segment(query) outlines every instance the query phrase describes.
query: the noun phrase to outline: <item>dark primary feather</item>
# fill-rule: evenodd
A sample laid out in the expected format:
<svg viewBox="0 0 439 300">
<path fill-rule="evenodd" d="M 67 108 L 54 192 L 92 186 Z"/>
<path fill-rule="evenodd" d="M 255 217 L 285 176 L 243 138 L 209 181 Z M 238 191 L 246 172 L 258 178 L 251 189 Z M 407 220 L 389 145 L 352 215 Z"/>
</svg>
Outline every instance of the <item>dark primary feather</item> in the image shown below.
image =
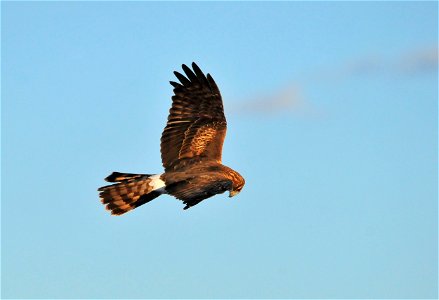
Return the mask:
<svg viewBox="0 0 439 300">
<path fill-rule="evenodd" d="M 227 126 L 224 114 L 222 99 L 218 88 L 212 77 L 208 73 L 207 78 L 195 63 L 192 64 L 193 71 L 185 65 L 181 66 L 187 77 L 178 72 L 174 72 L 180 83 L 171 81 L 171 84 L 174 88 L 174 95 L 172 98 L 173 103 L 168 117 L 168 121 L 161 138 L 161 153 L 163 165 L 166 171 L 178 169 L 179 163 L 185 159 L 189 159 L 214 160 L 221 163 L 222 148 Z"/>
<path fill-rule="evenodd" d="M 191 83 L 185 76 L 180 73 L 176 71 L 174 71 L 175 76 L 176 76 L 183 85 L 187 85 L 186 86 L 191 84 Z"/>
<path fill-rule="evenodd" d="M 181 84 L 178 83 L 173 81 L 170 81 L 170 84 L 175 88 L 182 87 Z"/>
</svg>

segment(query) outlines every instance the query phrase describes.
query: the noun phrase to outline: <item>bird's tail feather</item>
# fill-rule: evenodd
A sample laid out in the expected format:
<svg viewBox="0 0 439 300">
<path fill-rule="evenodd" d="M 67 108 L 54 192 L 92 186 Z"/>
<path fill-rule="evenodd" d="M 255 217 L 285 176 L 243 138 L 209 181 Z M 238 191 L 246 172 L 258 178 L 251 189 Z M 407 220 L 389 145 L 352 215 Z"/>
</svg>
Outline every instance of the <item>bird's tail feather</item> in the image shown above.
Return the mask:
<svg viewBox="0 0 439 300">
<path fill-rule="evenodd" d="M 134 174 L 114 172 L 104 180 L 111 182 L 118 182 L 115 184 L 104 186 L 98 189 L 101 201 L 111 213 L 113 215 L 121 215 L 142 205 L 154 199 L 164 193 L 164 182 L 160 179 L 160 175 Z"/>
</svg>

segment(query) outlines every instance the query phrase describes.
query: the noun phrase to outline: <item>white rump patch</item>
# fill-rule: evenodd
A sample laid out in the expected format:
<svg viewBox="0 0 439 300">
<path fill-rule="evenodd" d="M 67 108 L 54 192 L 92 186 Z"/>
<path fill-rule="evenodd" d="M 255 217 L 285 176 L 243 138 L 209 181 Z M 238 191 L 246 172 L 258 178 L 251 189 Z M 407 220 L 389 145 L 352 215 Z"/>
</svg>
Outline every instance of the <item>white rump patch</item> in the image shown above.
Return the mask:
<svg viewBox="0 0 439 300">
<path fill-rule="evenodd" d="M 160 178 L 161 174 L 159 174 L 151 176 L 148 178 L 152 180 L 149 182 L 149 186 L 153 187 L 152 188 L 152 190 L 157 191 L 164 193 L 165 191 L 165 182 L 161 179 Z"/>
</svg>

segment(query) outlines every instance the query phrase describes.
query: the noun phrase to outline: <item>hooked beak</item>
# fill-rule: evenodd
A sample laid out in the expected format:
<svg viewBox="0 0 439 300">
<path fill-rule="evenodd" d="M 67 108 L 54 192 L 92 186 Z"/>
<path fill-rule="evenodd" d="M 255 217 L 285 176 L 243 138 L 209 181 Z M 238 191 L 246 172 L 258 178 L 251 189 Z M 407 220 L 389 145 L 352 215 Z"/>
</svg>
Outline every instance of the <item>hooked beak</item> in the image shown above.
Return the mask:
<svg viewBox="0 0 439 300">
<path fill-rule="evenodd" d="M 240 193 L 240 191 L 232 190 L 231 192 L 230 190 L 229 197 L 232 197 Z"/>
</svg>

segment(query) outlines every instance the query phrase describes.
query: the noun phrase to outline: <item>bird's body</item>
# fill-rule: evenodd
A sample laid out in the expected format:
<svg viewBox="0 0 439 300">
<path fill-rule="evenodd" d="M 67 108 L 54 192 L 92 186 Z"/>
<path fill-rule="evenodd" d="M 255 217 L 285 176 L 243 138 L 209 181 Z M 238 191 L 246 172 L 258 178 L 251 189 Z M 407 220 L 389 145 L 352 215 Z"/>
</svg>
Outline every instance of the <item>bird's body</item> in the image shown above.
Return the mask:
<svg viewBox="0 0 439 300">
<path fill-rule="evenodd" d="M 163 194 L 169 194 L 183 201 L 186 209 L 212 196 L 229 191 L 230 198 L 240 192 L 245 183 L 243 177 L 235 171 L 221 163 L 222 147 L 226 132 L 227 125 L 223 110 L 222 99 L 216 84 L 210 75 L 205 76 L 194 62 L 192 65 L 194 72 L 187 67 L 183 65 L 187 78 L 178 72 L 173 72 L 182 83 L 170 82 L 174 87 L 173 103 L 169 113 L 168 121 L 161 138 L 161 146 L 162 160 L 165 170 L 164 174 L 135 174 L 114 172 L 104 179 L 115 184 L 99 188 L 102 203 L 115 215 L 120 215 L 148 202 Z"/>
</svg>

